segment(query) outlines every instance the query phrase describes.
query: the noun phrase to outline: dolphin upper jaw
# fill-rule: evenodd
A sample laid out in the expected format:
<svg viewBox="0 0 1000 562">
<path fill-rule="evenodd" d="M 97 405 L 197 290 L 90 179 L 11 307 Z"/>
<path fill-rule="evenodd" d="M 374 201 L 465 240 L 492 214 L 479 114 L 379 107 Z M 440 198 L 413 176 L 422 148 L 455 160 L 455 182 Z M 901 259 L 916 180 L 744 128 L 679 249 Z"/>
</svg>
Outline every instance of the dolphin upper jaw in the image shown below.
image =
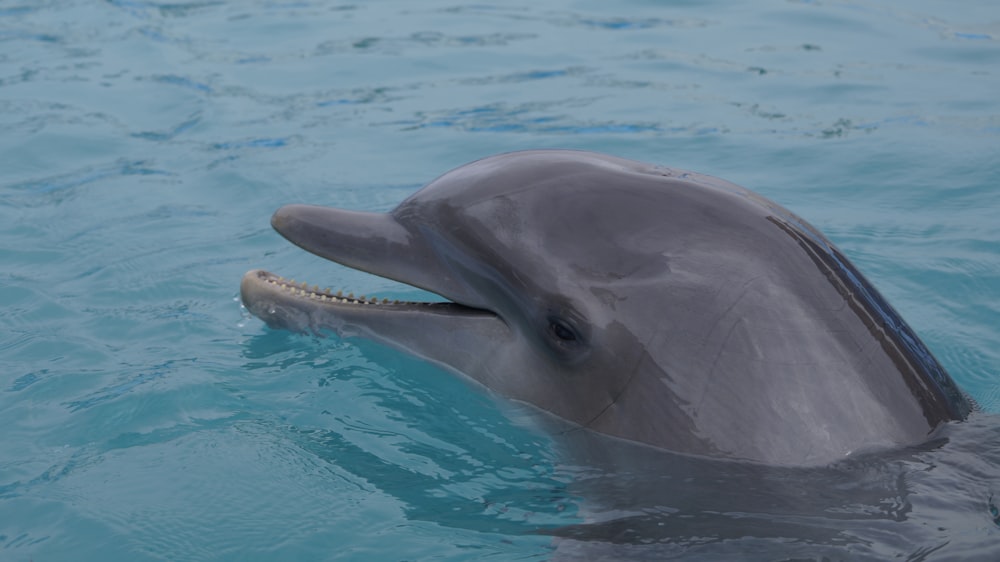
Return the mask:
<svg viewBox="0 0 1000 562">
<path fill-rule="evenodd" d="M 311 253 L 352 268 L 430 291 L 451 301 L 475 308 L 485 308 L 481 299 L 456 279 L 424 233 L 412 231 L 397 220 L 392 214 L 351 211 L 321 206 L 295 204 L 281 207 L 272 215 L 271 226 L 290 242 Z"/>
</svg>

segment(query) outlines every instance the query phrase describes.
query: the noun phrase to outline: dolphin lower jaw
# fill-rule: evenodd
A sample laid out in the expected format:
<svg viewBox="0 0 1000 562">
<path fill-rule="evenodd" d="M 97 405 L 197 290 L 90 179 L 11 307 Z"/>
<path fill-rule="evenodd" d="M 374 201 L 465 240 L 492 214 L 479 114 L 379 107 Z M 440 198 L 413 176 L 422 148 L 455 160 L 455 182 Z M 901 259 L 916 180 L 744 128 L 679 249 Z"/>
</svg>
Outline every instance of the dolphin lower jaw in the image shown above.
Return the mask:
<svg viewBox="0 0 1000 562">
<path fill-rule="evenodd" d="M 331 331 L 343 337 L 362 336 L 418 356 L 453 370 L 472 375 L 483 368 L 483 350 L 495 348 L 513 337 L 511 330 L 501 318 L 492 312 L 451 302 L 394 301 L 364 296 L 347 295 L 292 281 L 263 270 L 252 270 L 245 274 L 241 283 L 241 300 L 249 311 L 272 327 L 303 333 L 321 334 Z"/>
<path fill-rule="evenodd" d="M 391 300 L 386 298 L 380 299 L 376 297 L 370 297 L 363 295 L 357 297 L 352 293 L 344 295 L 342 290 L 338 290 L 335 294 L 330 288 L 320 289 L 317 284 L 310 287 L 308 283 L 300 283 L 263 270 L 255 270 L 248 273 L 252 282 L 254 277 L 260 282 L 266 283 L 277 291 L 282 291 L 292 296 L 320 303 L 327 303 L 335 305 L 390 305 L 396 307 L 431 306 L 440 303 Z"/>
<path fill-rule="evenodd" d="M 368 308 L 373 314 L 389 314 L 397 312 L 432 311 L 438 314 L 453 314 L 457 316 L 478 315 L 497 316 L 491 312 L 451 302 L 407 301 L 393 300 L 349 293 L 345 295 L 341 289 L 335 292 L 328 288 L 322 290 L 318 286 L 285 278 L 264 270 L 251 270 L 245 274 L 241 284 L 241 298 L 244 305 L 250 312 L 270 323 L 274 322 L 289 328 L 279 315 L 276 305 L 287 314 L 290 309 L 309 315 L 318 312 L 335 315 L 339 313 L 355 315 Z"/>
</svg>

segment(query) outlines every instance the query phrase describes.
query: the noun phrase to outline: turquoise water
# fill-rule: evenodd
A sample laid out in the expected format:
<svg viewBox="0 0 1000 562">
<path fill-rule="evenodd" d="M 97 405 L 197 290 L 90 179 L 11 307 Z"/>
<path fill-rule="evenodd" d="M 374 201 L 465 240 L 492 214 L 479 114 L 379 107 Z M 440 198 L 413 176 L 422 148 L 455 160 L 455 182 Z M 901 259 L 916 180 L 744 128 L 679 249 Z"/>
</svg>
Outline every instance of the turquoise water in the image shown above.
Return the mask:
<svg viewBox="0 0 1000 562">
<path fill-rule="evenodd" d="M 270 230 L 268 216 L 283 203 L 302 202 L 384 211 L 451 167 L 494 153 L 542 146 L 589 149 L 719 176 L 759 191 L 808 219 L 837 243 L 907 319 L 955 378 L 989 412 L 1000 412 L 1000 9 L 994 1 L 951 1 L 573 2 L 566 0 L 506 3 L 243 1 L 50 0 L 0 4 L 0 389 L 0 560 L 386 560 L 545 559 L 553 555 L 551 535 L 572 536 L 588 556 L 778 557 L 995 559 L 1000 530 L 993 521 L 991 494 L 1000 490 L 1000 422 L 981 413 L 939 449 L 819 474 L 746 476 L 770 492 L 753 496 L 741 474 L 715 474 L 717 485 L 665 485 L 661 474 L 618 469 L 567 454 L 523 412 L 429 366 L 365 343 L 273 333 L 243 311 L 236 298 L 241 273 L 256 266 L 382 297 L 421 298 L 418 291 L 337 267 L 296 249 Z M 676 493 L 635 498 L 645 486 Z"/>
</svg>

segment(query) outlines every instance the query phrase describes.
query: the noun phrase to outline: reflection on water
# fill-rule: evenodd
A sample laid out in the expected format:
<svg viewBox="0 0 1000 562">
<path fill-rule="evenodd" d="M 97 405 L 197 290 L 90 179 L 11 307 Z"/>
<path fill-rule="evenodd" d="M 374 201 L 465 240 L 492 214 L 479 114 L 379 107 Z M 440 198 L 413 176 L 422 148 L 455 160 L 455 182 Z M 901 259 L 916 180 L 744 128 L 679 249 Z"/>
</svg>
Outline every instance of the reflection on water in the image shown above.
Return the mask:
<svg viewBox="0 0 1000 562">
<path fill-rule="evenodd" d="M 939 437 L 919 449 L 861 457 L 822 469 L 788 469 L 688 458 L 606 442 L 592 435 L 581 435 L 586 446 L 570 441 L 571 450 L 587 450 L 584 466 L 573 469 L 571 490 L 577 494 L 584 523 L 556 528 L 558 553 L 567 559 L 602 556 L 612 559 L 659 559 L 677 557 L 712 560 L 735 558 L 756 560 L 842 558 L 877 560 L 898 557 L 917 559 L 947 547 L 947 555 L 967 559 L 986 559 L 994 549 L 999 530 L 988 525 L 999 459 L 993 454 L 996 420 L 977 416 L 971 422 L 947 428 Z M 975 527 L 983 533 L 967 532 Z"/>
</svg>

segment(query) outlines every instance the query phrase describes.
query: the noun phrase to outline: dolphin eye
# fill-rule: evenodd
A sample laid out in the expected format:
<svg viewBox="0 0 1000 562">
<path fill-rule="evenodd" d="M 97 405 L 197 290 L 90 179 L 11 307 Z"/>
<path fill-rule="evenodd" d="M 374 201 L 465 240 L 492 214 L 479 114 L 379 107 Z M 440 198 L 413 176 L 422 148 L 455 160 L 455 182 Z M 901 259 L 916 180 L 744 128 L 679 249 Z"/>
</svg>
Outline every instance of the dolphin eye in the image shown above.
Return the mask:
<svg viewBox="0 0 1000 562">
<path fill-rule="evenodd" d="M 549 319 L 549 332 L 560 346 L 571 346 L 578 345 L 582 340 L 579 333 L 571 322 L 557 316 L 551 316 Z"/>
<path fill-rule="evenodd" d="M 543 316 L 545 323 L 540 325 L 542 339 L 545 345 L 558 361 L 568 365 L 581 361 L 590 353 L 590 330 L 585 318 L 565 305 L 554 310 L 550 309 L 548 314 Z"/>
<path fill-rule="evenodd" d="M 550 319 L 550 330 L 556 337 L 564 342 L 574 342 L 578 339 L 575 331 L 564 322 L 558 319 Z"/>
<path fill-rule="evenodd" d="M 583 317 L 576 313 L 563 307 L 563 310 L 551 311 L 545 318 L 544 341 L 547 347 L 558 360 L 566 364 L 571 364 L 582 360 L 588 355 L 590 348 L 588 325 Z"/>
</svg>

